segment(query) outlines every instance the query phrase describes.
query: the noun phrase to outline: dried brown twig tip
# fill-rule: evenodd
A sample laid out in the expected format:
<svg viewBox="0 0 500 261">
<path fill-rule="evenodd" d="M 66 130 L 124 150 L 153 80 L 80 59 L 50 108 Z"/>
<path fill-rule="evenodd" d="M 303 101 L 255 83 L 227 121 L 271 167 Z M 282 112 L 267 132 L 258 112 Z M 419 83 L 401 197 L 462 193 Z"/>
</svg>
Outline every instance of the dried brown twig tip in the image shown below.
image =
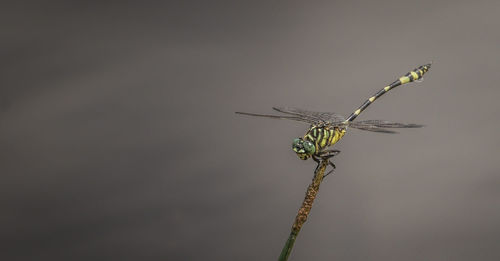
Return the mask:
<svg viewBox="0 0 500 261">
<path fill-rule="evenodd" d="M 312 182 L 308 187 L 306 193 L 303 203 L 299 210 L 294 223 L 292 226 L 291 232 L 288 239 L 285 244 L 279 257 L 279 261 L 286 261 L 290 254 L 294 244 L 296 238 L 302 226 L 306 221 L 318 192 L 319 191 L 319 187 L 323 179 L 325 170 L 328 165 L 328 160 L 322 160 L 319 165 L 315 172 Z"/>
</svg>

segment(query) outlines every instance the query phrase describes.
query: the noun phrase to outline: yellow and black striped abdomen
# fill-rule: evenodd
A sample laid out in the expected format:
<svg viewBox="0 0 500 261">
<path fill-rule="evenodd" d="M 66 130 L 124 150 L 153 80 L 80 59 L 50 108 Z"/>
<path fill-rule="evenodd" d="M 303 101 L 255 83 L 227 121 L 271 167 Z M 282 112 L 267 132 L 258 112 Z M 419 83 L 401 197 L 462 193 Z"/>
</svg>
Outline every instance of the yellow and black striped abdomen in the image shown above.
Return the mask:
<svg viewBox="0 0 500 261">
<path fill-rule="evenodd" d="M 396 86 L 417 80 L 421 79 L 422 78 L 424 73 L 426 73 L 429 69 L 431 65 L 429 64 L 427 64 L 419 67 L 409 72 L 405 75 L 401 77 L 396 81 L 391 84 L 392 86 L 393 84 L 396 85 L 390 88 L 392 88 Z"/>
<path fill-rule="evenodd" d="M 337 142 L 343 137 L 345 133 L 345 129 L 336 127 L 330 128 L 326 126 L 322 127 L 318 126 L 312 126 L 306 134 L 305 133 L 304 139 L 309 141 L 316 145 L 316 154 L 326 147 L 334 145 Z"/>
<path fill-rule="evenodd" d="M 368 99 L 355 111 L 346 119 L 346 123 L 352 121 L 372 103 L 381 96 L 390 90 L 396 87 L 413 81 L 422 79 L 423 75 L 431 68 L 431 64 L 426 64 L 415 69 L 409 72 L 395 81 L 390 84 L 379 91 L 374 95 Z"/>
</svg>

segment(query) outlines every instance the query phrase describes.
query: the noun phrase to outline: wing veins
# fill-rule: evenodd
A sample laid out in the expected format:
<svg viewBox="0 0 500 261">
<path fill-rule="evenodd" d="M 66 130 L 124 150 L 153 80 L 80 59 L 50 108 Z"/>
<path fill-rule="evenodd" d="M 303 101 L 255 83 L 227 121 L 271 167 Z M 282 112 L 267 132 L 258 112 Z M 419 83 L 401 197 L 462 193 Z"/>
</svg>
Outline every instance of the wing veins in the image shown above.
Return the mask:
<svg viewBox="0 0 500 261">
<path fill-rule="evenodd" d="M 296 116 L 277 115 L 264 114 L 260 114 L 243 112 L 234 112 L 237 114 L 245 115 L 249 116 L 253 116 L 269 118 L 278 119 L 282 119 L 293 120 L 303 122 L 312 123 L 312 122 L 304 118 Z"/>
</svg>

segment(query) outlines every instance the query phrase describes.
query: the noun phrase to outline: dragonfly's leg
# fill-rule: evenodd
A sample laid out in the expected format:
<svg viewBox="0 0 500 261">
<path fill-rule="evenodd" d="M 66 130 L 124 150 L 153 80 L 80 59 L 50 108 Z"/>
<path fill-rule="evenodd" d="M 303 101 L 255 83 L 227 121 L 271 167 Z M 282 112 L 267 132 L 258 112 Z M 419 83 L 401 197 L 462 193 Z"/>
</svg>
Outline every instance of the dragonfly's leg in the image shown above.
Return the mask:
<svg viewBox="0 0 500 261">
<path fill-rule="evenodd" d="M 321 152 L 320 157 L 323 159 L 328 159 L 339 154 L 341 152 L 338 150 L 326 150 Z"/>
<path fill-rule="evenodd" d="M 315 174 L 318 170 L 320 166 L 320 159 L 319 159 L 314 155 L 312 155 L 312 159 L 317 163 L 317 167 L 316 167 L 314 172 Z"/>
<path fill-rule="evenodd" d="M 324 160 L 328 160 L 328 164 L 331 166 L 332 166 L 332 170 L 331 170 L 326 174 L 323 177 L 323 178 L 330 174 L 334 171 L 336 167 L 329 159 L 339 154 L 341 152 L 338 150 L 326 150 L 322 152 L 320 157 Z"/>
<path fill-rule="evenodd" d="M 324 174 L 323 179 L 330 174 L 333 173 L 333 172 L 336 168 L 335 164 L 334 164 L 330 161 L 328 161 L 329 165 L 332 166 L 332 171 L 331 169 L 328 173 Z"/>
</svg>

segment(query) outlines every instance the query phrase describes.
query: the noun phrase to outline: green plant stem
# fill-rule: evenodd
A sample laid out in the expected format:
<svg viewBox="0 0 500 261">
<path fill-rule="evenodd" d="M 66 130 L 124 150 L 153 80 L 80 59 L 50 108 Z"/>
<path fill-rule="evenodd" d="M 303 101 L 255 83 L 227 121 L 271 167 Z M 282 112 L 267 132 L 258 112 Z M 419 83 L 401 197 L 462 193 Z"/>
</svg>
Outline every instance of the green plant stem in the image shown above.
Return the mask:
<svg viewBox="0 0 500 261">
<path fill-rule="evenodd" d="M 290 254 L 296 239 L 300 230 L 302 226 L 306 221 L 312 207 L 315 198 L 319 190 L 319 187 L 323 179 L 325 170 L 329 162 L 324 160 L 320 162 L 320 163 L 314 174 L 314 176 L 311 184 L 308 186 L 305 197 L 296 217 L 289 236 L 283 248 L 278 260 L 281 261 L 286 261 Z"/>
</svg>

